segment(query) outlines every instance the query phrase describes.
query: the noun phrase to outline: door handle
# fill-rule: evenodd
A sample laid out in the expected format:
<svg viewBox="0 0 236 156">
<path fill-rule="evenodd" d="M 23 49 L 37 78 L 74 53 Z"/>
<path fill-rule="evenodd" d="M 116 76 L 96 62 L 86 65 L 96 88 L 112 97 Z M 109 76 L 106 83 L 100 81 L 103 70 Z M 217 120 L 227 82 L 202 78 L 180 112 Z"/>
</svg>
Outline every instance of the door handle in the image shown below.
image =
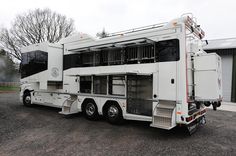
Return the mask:
<svg viewBox="0 0 236 156">
<path fill-rule="evenodd" d="M 174 79 L 172 77 L 171 82 L 171 84 L 174 84 Z"/>
</svg>

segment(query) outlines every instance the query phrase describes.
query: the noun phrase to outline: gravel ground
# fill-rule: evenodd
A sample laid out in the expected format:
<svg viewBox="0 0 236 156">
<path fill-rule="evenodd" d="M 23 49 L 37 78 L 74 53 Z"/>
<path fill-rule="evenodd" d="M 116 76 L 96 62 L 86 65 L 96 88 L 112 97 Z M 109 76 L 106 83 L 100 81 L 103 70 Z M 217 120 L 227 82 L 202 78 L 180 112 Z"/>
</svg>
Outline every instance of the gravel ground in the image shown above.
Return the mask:
<svg viewBox="0 0 236 156">
<path fill-rule="evenodd" d="M 207 124 L 199 128 L 197 132 L 190 137 L 184 128 L 175 128 L 170 131 L 161 130 L 149 127 L 149 122 L 126 121 L 123 125 L 117 126 L 111 125 L 102 119 L 99 121 L 88 121 L 80 114 L 76 114 L 69 118 L 65 118 L 58 113 L 60 109 L 41 106 L 36 106 L 29 108 L 25 107 L 19 103 L 18 94 L 14 93 L 0 93 L 0 156 L 11 155 L 23 156 L 44 155 L 106 155 L 180 155 L 221 155 L 236 155 L 236 112 L 219 111 L 215 112 L 210 110 L 206 113 Z"/>
</svg>

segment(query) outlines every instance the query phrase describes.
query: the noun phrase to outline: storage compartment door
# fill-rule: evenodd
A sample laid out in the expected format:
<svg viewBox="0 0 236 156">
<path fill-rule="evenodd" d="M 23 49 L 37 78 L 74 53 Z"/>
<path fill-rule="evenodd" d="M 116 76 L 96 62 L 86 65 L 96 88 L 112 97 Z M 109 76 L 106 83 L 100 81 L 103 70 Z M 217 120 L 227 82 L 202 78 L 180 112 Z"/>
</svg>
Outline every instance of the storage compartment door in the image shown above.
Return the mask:
<svg viewBox="0 0 236 156">
<path fill-rule="evenodd" d="M 159 96 L 158 97 L 159 100 L 167 100 L 176 101 L 177 88 L 176 87 L 177 82 L 176 75 L 176 62 L 160 62 L 159 64 L 158 87 L 159 92 L 158 93 Z"/>
<path fill-rule="evenodd" d="M 78 81 L 80 79 L 76 76 L 65 76 L 64 78 L 63 89 L 65 92 L 72 93 L 78 93 Z"/>
</svg>

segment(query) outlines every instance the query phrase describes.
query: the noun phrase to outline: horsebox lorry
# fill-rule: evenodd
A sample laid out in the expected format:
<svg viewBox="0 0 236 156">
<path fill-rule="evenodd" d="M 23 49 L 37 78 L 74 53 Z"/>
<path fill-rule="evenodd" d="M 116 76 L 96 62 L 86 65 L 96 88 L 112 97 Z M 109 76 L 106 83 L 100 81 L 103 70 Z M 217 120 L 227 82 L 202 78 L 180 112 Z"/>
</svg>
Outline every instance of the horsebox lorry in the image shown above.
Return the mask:
<svg viewBox="0 0 236 156">
<path fill-rule="evenodd" d="M 35 104 L 62 108 L 60 113 L 66 115 L 82 112 L 88 119 L 95 120 L 102 115 L 111 123 L 115 124 L 120 123 L 123 119 L 145 121 L 151 122 L 150 126 L 158 128 L 170 130 L 178 125 L 185 125 L 191 133 L 201 123 L 205 123 L 206 106 L 212 105 L 214 110 L 221 105 L 222 97 L 221 58 L 215 53 L 208 54 L 202 50 L 202 39 L 205 33 L 191 16 L 183 16 L 167 23 L 163 23 L 119 32 L 111 34 L 104 38 L 98 39 L 83 33 L 81 33 L 62 39 L 57 43 L 50 43 L 46 42 L 32 45 L 22 48 L 21 77 L 21 87 L 20 98 L 24 105 L 28 106 Z"/>
</svg>

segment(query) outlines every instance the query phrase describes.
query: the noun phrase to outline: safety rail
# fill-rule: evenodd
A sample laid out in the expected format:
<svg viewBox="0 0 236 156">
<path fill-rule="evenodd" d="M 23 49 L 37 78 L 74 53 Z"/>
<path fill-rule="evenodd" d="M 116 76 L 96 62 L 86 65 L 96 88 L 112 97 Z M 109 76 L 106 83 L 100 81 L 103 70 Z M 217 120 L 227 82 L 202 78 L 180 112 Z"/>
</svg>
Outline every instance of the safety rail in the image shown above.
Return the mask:
<svg viewBox="0 0 236 156">
<path fill-rule="evenodd" d="M 132 33 L 140 31 L 147 30 L 151 29 L 158 28 L 162 27 L 168 23 L 166 22 L 164 23 L 162 23 L 150 25 L 146 26 L 140 27 L 135 28 L 126 30 L 113 33 L 107 35 L 109 36 L 106 37 L 110 37 L 122 35 L 130 33 Z"/>
</svg>

